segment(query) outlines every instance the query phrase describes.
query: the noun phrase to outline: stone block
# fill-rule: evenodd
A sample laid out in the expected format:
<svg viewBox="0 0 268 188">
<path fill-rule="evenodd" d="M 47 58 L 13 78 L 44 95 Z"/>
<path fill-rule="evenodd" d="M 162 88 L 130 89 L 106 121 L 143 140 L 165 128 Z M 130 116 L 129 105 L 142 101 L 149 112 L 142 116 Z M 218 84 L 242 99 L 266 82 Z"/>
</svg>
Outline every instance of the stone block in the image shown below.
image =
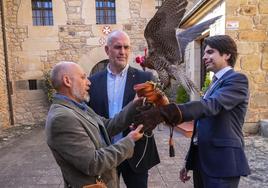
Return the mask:
<svg viewBox="0 0 268 188">
<path fill-rule="evenodd" d="M 260 0 L 248 0 L 248 4 L 258 4 L 258 1 Z"/>
<path fill-rule="evenodd" d="M 260 0 L 259 5 L 259 10 L 260 14 L 268 14 L 268 1 L 266 0 Z"/>
<path fill-rule="evenodd" d="M 242 57 L 241 58 L 240 62 L 241 64 L 241 68 L 242 70 L 251 71 L 259 70 L 260 68 L 261 60 L 260 55 L 247 55 Z"/>
<path fill-rule="evenodd" d="M 238 40 L 238 31 L 236 30 L 226 30 L 226 35 L 228 35 L 236 41 Z"/>
<path fill-rule="evenodd" d="M 29 85 L 27 80 L 18 80 L 20 81 L 15 81 L 15 90 L 28 90 L 29 89 Z"/>
<path fill-rule="evenodd" d="M 264 108 L 268 106 L 268 94 L 267 94 L 263 92 L 259 92 L 251 96 L 252 101 L 251 101 L 254 106 L 258 108 Z"/>
<path fill-rule="evenodd" d="M 245 121 L 246 122 L 255 122 L 259 121 L 259 113 L 255 106 L 254 105 L 250 104 L 246 114 Z M 250 99 L 251 104 L 252 102 L 251 102 L 252 100 Z"/>
<path fill-rule="evenodd" d="M 72 20 L 79 20 L 80 18 L 79 14 L 73 13 L 72 14 L 68 14 L 68 18 Z"/>
<path fill-rule="evenodd" d="M 88 38 L 86 44 L 91 46 L 100 45 L 101 43 L 100 44 L 101 38 L 97 37 L 93 37 L 95 38 Z M 103 38 L 104 42 L 105 44 L 106 42 L 106 38 Z"/>
<path fill-rule="evenodd" d="M 41 101 L 46 99 L 46 95 L 43 90 L 31 90 L 27 91 L 23 91 L 17 92 L 18 95 L 16 96 L 24 99 L 24 101 L 38 101 L 42 100 Z"/>
<path fill-rule="evenodd" d="M 243 131 L 246 135 L 249 134 L 257 134 L 259 131 L 259 125 L 256 121 L 256 123 L 245 122 L 243 126 Z"/>
<path fill-rule="evenodd" d="M 259 73 L 255 74 L 253 78 L 254 82 L 255 83 L 260 84 L 261 83 L 265 83 L 266 81 L 266 72 L 262 71 L 263 72 L 257 72 Z M 268 91 L 268 88 L 267 89 Z"/>
<path fill-rule="evenodd" d="M 260 17 L 260 24 L 266 25 L 267 27 L 268 21 L 268 15 L 263 15 L 261 16 Z"/>
<path fill-rule="evenodd" d="M 263 107 L 260 111 L 259 115 L 259 119 L 267 119 L 268 117 L 268 109 L 264 108 Z"/>
<path fill-rule="evenodd" d="M 233 6 L 227 5 L 226 12 L 226 16 L 232 16 L 237 15 L 238 6 L 237 8 L 237 6 Z"/>
<path fill-rule="evenodd" d="M 261 64 L 261 68 L 265 70 L 268 70 L 268 52 L 267 54 L 263 54 L 262 63 Z"/>
<path fill-rule="evenodd" d="M 268 87 L 268 83 L 260 83 L 262 84 L 258 84 L 258 92 L 267 92 Z M 267 100 L 268 100 L 268 99 L 267 98 Z"/>
<path fill-rule="evenodd" d="M 239 32 L 239 39 L 245 41 L 260 42 L 267 41 L 268 39 L 268 37 L 265 30 L 261 31 L 254 31 L 251 30 L 247 31 L 243 31 Z"/>
<path fill-rule="evenodd" d="M 266 25 L 258 24 L 256 25 L 254 25 L 253 28 L 255 30 L 266 30 L 267 26 Z"/>
<path fill-rule="evenodd" d="M 268 137 L 268 119 L 262 119 L 264 120 L 260 120 L 260 132 L 262 136 L 267 137 Z"/>
<path fill-rule="evenodd" d="M 240 6 L 239 10 L 239 14 L 242 15 L 251 16 L 256 15 L 257 11 L 257 6 L 255 5 L 244 5 Z"/>
<path fill-rule="evenodd" d="M 262 52 L 268 54 L 268 43 L 263 43 L 265 44 L 262 44 L 261 48 L 262 46 Z"/>
<path fill-rule="evenodd" d="M 225 4 L 229 6 L 230 5 L 231 6 L 235 6 L 240 7 L 238 6 L 243 5 L 247 4 L 247 1 L 249 0 L 225 0 Z"/>
<path fill-rule="evenodd" d="M 262 69 L 267 70 L 268 70 L 268 56 L 266 55 L 264 55 L 262 61 Z"/>
<path fill-rule="evenodd" d="M 238 53 L 241 55 L 247 54 L 251 54 L 249 55 L 256 53 L 258 49 L 258 44 L 253 42 L 242 42 L 238 41 L 237 44 L 238 49 Z"/>
<path fill-rule="evenodd" d="M 78 7 L 81 6 L 81 1 L 79 0 L 77 1 L 69 1 L 68 4 L 70 6 L 74 6 Z"/>
</svg>

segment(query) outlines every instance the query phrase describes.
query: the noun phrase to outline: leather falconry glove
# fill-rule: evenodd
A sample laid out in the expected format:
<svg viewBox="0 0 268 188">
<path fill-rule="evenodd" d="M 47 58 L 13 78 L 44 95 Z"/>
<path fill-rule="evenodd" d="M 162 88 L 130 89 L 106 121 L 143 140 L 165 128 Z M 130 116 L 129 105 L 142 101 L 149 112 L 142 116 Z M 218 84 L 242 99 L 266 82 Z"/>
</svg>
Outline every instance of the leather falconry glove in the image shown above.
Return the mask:
<svg viewBox="0 0 268 188">
<path fill-rule="evenodd" d="M 178 124 L 182 122 L 182 115 L 180 110 L 177 105 L 173 103 L 169 105 L 169 101 L 165 94 L 161 90 L 157 88 L 157 84 L 153 82 L 149 81 L 146 82 L 141 84 L 134 85 L 134 89 L 139 97 L 145 97 L 146 101 L 146 102 L 140 110 L 142 112 L 140 113 L 134 117 L 134 124 L 138 126 L 141 122 L 144 125 L 143 129 L 148 132 L 153 130 L 158 124 L 164 121 L 169 125 L 171 126 L 170 130 L 169 149 L 169 154 L 170 158 L 175 156 L 174 143 L 173 138 L 172 140 L 174 127 Z M 144 108 L 149 104 L 147 103 L 155 105 L 157 107 L 151 108 Z"/>
<path fill-rule="evenodd" d="M 144 111 L 134 116 L 134 125 L 136 125 L 143 124 L 145 132 L 146 131 L 150 131 L 154 129 L 158 124 L 162 122 L 166 122 L 168 125 L 175 126 L 181 122 L 182 122 L 182 117 L 180 109 L 178 108 L 176 104 L 172 103 L 169 104 L 164 106 L 154 107 Z"/>
<path fill-rule="evenodd" d="M 157 106 L 161 106 L 169 104 L 169 101 L 165 94 L 159 89 L 157 88 L 156 83 L 155 83 L 151 81 L 147 81 L 147 82 L 139 84 L 137 84 L 134 86 L 134 90 L 135 90 L 139 98 L 140 97 L 144 97 L 146 98 L 146 102 L 155 104 Z"/>
</svg>

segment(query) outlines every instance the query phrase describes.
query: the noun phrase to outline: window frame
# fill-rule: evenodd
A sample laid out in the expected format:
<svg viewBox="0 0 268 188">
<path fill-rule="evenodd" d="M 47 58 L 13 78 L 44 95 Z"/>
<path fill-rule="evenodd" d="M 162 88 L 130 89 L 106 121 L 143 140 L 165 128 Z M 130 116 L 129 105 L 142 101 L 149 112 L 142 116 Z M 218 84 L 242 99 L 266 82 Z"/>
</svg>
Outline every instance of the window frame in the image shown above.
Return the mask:
<svg viewBox="0 0 268 188">
<path fill-rule="evenodd" d="M 97 0 L 95 1 L 96 13 L 96 23 L 97 25 L 106 24 L 116 24 L 116 4 L 115 0 Z"/>
<path fill-rule="evenodd" d="M 164 1 L 165 0 L 155 0 L 155 9 L 157 9 L 158 10 L 162 5 Z"/>
<path fill-rule="evenodd" d="M 54 25 L 53 16 L 53 5 L 52 0 L 31 0 L 32 10 L 32 16 L 33 26 L 52 26 Z M 39 3 L 40 3 L 40 5 L 36 5 Z"/>
</svg>

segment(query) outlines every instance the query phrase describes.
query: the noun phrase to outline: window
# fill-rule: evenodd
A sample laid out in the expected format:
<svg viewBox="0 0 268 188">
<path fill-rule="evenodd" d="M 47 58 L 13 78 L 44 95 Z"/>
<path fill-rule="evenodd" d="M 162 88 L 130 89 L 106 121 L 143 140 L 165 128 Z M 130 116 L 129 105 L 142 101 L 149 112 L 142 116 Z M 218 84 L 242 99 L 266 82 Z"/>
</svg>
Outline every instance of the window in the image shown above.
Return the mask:
<svg viewBox="0 0 268 188">
<path fill-rule="evenodd" d="M 54 25 L 53 24 L 53 20 L 52 5 L 52 0 L 32 0 L 32 11 L 33 25 L 38 26 Z"/>
<path fill-rule="evenodd" d="M 159 9 L 164 1 L 165 0 L 155 0 L 155 9 Z"/>
<path fill-rule="evenodd" d="M 115 0 L 96 0 L 96 23 L 99 24 L 116 24 L 116 20 L 115 5 Z"/>
<path fill-rule="evenodd" d="M 29 86 L 29 90 L 37 90 L 37 80 L 28 80 Z"/>
</svg>

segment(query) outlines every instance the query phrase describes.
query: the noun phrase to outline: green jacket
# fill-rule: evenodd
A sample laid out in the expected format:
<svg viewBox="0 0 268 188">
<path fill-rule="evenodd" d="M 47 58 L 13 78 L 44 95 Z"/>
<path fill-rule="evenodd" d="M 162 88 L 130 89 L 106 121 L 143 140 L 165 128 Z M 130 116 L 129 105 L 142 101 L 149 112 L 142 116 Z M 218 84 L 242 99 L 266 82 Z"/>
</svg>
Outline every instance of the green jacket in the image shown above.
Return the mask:
<svg viewBox="0 0 268 188">
<path fill-rule="evenodd" d="M 53 154 L 61 170 L 65 184 L 65 186 L 70 185 L 75 188 L 79 188 L 85 185 L 95 183 L 96 176 L 100 175 L 108 188 L 112 188 L 119 187 L 118 183 L 118 179 L 116 171 L 116 167 L 124 160 L 131 157 L 133 154 L 135 143 L 130 139 L 126 137 L 115 144 L 111 145 L 109 138 L 126 129 L 132 122 L 133 117 L 132 116 L 136 114 L 136 105 L 132 102 L 128 105 L 117 115 L 112 119 L 106 119 L 98 115 L 90 108 L 85 112 L 73 104 L 60 99 L 55 99 L 49 110 L 46 122 L 46 131 L 47 143 Z"/>
</svg>

